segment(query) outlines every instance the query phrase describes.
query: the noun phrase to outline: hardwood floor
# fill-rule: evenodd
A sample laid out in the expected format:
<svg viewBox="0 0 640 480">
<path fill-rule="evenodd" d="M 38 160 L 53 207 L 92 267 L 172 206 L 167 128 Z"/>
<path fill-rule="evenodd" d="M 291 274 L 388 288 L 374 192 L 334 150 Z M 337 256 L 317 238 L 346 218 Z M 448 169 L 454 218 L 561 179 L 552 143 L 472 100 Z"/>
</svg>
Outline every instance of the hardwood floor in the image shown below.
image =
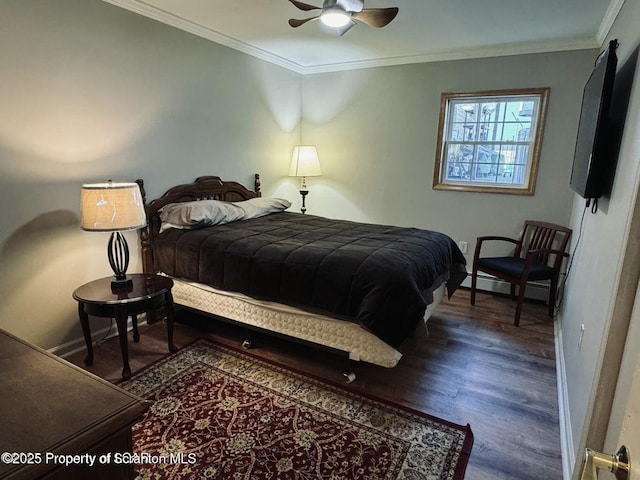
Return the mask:
<svg viewBox="0 0 640 480">
<path fill-rule="evenodd" d="M 342 372 L 351 371 L 357 375 L 357 381 L 344 387 L 384 398 L 456 423 L 471 425 L 475 440 L 466 476 L 467 480 L 561 480 L 562 472 L 555 363 L 553 322 L 546 314 L 546 305 L 531 303 L 524 304 L 520 327 L 513 327 L 515 303 L 507 298 L 479 293 L 475 307 L 469 306 L 469 291 L 460 290 L 449 300 L 444 299 L 428 323 L 428 332 L 420 325 L 413 338 L 405 342 L 400 349 L 404 355 L 397 367 L 391 369 L 355 362 L 279 339 L 263 336 L 256 337 L 258 346 L 253 353 L 333 381 L 342 382 Z M 245 337 L 242 329 L 210 320 L 201 323 L 186 311 L 180 315 L 188 324 L 179 322 L 175 329 L 175 344 L 180 347 L 200 337 L 206 336 L 237 347 Z M 141 325 L 141 343 L 130 342 L 130 361 L 133 372 L 167 354 L 165 324 Z M 119 381 L 122 364 L 117 338 L 112 338 L 95 347 L 94 366 L 86 368 L 83 363 L 85 352 L 76 353 L 67 360 L 111 381 Z"/>
</svg>

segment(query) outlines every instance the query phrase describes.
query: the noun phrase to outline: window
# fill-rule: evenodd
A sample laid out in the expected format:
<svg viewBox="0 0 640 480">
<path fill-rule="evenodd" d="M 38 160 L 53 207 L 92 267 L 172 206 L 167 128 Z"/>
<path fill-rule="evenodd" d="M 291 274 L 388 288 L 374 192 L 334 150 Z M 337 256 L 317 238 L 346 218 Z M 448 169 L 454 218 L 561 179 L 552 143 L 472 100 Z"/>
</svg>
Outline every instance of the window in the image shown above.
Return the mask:
<svg viewBox="0 0 640 480">
<path fill-rule="evenodd" d="M 438 189 L 533 195 L 549 88 L 544 88 L 468 93 L 442 93 L 433 187 Z"/>
</svg>

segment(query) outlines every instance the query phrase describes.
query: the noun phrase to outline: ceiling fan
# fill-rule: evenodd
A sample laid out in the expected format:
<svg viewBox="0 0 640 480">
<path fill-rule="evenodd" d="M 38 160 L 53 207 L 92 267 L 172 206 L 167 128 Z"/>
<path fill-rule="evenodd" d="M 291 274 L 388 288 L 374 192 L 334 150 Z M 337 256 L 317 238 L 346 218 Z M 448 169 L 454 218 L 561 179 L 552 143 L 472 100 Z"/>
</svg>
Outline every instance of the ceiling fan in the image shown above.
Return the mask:
<svg viewBox="0 0 640 480">
<path fill-rule="evenodd" d="M 290 19 L 288 22 L 290 26 L 296 28 L 310 21 L 318 19 L 324 24 L 335 29 L 340 37 L 357 24 L 356 21 L 358 21 L 377 28 L 383 27 L 390 23 L 396 16 L 399 10 L 397 7 L 364 9 L 364 0 L 324 0 L 322 7 L 318 7 L 301 2 L 297 0 L 288 0 L 299 9 L 305 11 L 321 10 L 320 14 L 314 17 L 303 19 Z"/>
</svg>

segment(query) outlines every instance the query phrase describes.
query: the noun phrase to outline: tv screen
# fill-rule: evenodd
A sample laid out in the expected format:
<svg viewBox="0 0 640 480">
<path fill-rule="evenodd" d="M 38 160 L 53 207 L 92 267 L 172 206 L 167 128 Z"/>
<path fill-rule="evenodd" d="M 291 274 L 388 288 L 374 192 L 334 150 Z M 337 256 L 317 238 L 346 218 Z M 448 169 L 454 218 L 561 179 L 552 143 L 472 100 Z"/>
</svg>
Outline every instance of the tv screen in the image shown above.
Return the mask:
<svg viewBox="0 0 640 480">
<path fill-rule="evenodd" d="M 603 193 L 604 188 L 608 185 L 611 172 L 611 166 L 615 164 L 614 152 L 610 147 L 610 136 L 608 132 L 611 123 L 609 113 L 617 64 L 616 49 L 618 45 L 617 40 L 612 40 L 604 51 L 596 59 L 594 69 L 584 88 L 582 104 L 570 183 L 571 187 L 581 196 L 588 199 L 598 199 Z"/>
</svg>

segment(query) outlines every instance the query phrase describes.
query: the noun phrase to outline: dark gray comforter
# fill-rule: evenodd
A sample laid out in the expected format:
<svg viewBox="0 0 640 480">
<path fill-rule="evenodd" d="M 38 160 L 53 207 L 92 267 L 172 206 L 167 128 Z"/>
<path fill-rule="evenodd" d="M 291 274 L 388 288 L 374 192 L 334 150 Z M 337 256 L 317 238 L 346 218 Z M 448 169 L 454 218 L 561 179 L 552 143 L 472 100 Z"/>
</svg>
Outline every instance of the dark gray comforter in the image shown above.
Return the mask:
<svg viewBox="0 0 640 480">
<path fill-rule="evenodd" d="M 291 305 L 358 323 L 395 348 L 416 328 L 432 298 L 431 291 L 446 279 L 449 297 L 466 277 L 465 259 L 453 240 L 444 234 L 420 229 L 358 223 L 295 213 L 283 212 L 254 219 L 192 230 L 169 229 L 154 239 L 154 258 L 156 269 L 169 275 L 207 284 L 219 289 L 239 292 L 253 297 Z"/>
</svg>

